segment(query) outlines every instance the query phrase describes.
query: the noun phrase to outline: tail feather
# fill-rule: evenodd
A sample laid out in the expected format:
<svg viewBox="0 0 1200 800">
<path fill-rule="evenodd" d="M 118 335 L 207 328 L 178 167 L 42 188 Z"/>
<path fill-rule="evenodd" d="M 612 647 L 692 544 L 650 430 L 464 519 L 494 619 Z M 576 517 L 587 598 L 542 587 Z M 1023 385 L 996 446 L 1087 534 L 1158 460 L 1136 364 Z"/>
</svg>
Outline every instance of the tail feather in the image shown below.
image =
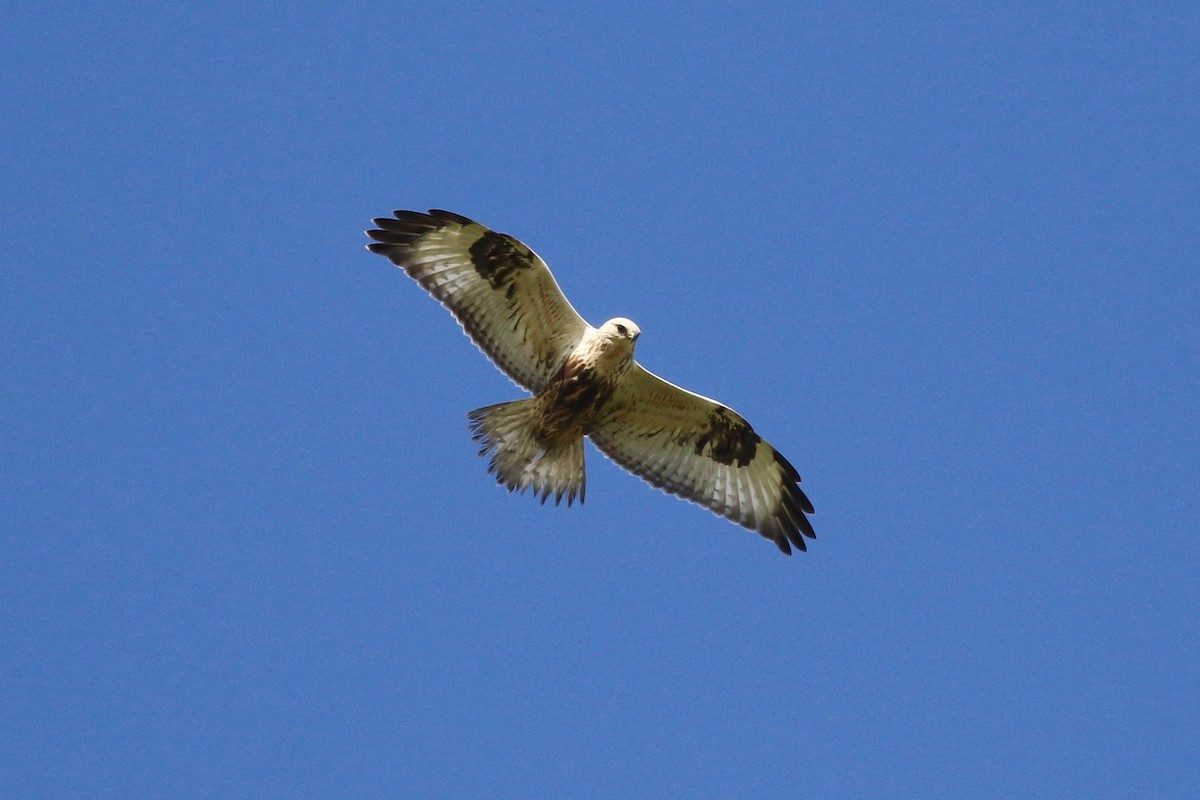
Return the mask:
<svg viewBox="0 0 1200 800">
<path fill-rule="evenodd" d="M 582 435 L 548 439 L 539 430 L 535 397 L 488 406 L 471 411 L 468 415 L 473 440 L 481 444 L 479 455 L 491 455 L 488 472 L 495 475 L 498 482 L 509 490 L 523 492 L 532 488 L 543 504 L 552 493 L 557 506 L 565 494 L 569 507 L 577 496 L 582 505 L 585 493 L 585 470 Z"/>
</svg>

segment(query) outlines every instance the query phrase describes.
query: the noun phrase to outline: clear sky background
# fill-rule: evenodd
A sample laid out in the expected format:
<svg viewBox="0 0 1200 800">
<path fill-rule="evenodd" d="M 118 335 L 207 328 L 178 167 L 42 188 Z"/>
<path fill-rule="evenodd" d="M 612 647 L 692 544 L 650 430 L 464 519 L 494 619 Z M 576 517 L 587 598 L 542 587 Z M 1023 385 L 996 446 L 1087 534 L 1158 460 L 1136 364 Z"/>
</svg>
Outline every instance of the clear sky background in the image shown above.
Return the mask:
<svg viewBox="0 0 1200 800">
<path fill-rule="evenodd" d="M 1200 14 L 1195 3 L 649 4 L 645 3 L 39 3 L 8 8 L 0 34 L 0 471 L 0 796 L 16 798 L 509 797 L 1196 797 L 1200 789 L 1200 423 Z M 466 411 L 521 396 L 402 271 L 362 249 L 370 219 L 398 208 L 448 208 L 523 239 L 550 263 L 570 300 L 592 322 L 626 314 L 643 327 L 638 358 L 656 373 L 736 408 L 798 467 L 817 510 L 811 551 L 786 559 L 770 542 L 643 484 L 589 449 L 587 505 L 555 509 L 497 489 L 467 436 Z"/>
</svg>

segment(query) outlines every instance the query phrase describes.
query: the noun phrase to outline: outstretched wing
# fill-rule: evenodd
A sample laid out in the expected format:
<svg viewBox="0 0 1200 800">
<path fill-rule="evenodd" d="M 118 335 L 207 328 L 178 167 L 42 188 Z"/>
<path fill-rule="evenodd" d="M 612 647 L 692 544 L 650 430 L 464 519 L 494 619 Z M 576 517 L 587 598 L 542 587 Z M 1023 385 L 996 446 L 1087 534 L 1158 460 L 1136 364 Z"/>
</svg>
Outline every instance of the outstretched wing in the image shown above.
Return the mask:
<svg viewBox="0 0 1200 800">
<path fill-rule="evenodd" d="M 743 418 L 725 406 L 667 382 L 634 363 L 624 377 L 589 434 L 594 443 L 612 460 L 660 489 L 695 502 L 775 542 L 785 554 L 790 554 L 792 546 L 805 551 L 804 537 L 816 538 L 806 513 L 813 513 L 813 506 L 798 485 L 801 478 L 793 466 L 758 435 Z"/>
<path fill-rule="evenodd" d="M 539 391 L 579 341 L 588 325 L 567 301 L 544 261 L 525 245 L 507 234 L 497 233 L 465 217 L 443 210 L 432 210 L 427 214 L 411 211 L 394 211 L 394 218 L 383 217 L 372 220 L 379 227 L 365 232 L 377 242 L 366 246 L 373 252 L 387 257 L 448 308 L 474 342 L 513 380 L 531 392 Z"/>
</svg>

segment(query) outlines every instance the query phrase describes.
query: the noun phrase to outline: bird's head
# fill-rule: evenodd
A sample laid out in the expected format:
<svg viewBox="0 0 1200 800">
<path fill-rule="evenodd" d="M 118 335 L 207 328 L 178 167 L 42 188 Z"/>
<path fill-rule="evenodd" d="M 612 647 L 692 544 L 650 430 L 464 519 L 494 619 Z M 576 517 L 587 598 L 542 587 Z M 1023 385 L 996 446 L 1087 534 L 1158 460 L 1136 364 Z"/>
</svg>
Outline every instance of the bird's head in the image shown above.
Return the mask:
<svg viewBox="0 0 1200 800">
<path fill-rule="evenodd" d="M 624 317 L 614 317 L 604 324 L 600 326 L 600 331 L 606 335 L 619 339 L 629 339 L 630 342 L 636 342 L 638 336 L 641 336 L 642 330 L 635 321 Z"/>
<path fill-rule="evenodd" d="M 636 341 L 641 332 L 639 327 L 632 320 L 622 317 L 616 317 L 605 322 L 599 330 L 607 336 L 617 339 L 629 340 L 631 343 Z"/>
<path fill-rule="evenodd" d="M 620 362 L 627 363 L 632 361 L 634 348 L 636 340 L 640 334 L 640 328 L 632 321 L 623 317 L 618 317 L 606 321 L 597 331 L 599 338 L 601 352 L 605 353 L 605 359 Z"/>
</svg>

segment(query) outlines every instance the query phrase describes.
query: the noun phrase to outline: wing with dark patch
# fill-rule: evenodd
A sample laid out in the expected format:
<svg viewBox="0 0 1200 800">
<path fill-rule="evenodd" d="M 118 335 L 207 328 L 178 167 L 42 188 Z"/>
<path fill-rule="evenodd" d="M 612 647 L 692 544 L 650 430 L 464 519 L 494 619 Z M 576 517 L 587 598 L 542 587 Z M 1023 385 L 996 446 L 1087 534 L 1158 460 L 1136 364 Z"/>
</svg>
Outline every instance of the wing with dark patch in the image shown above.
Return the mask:
<svg viewBox="0 0 1200 800">
<path fill-rule="evenodd" d="M 545 262 L 532 250 L 513 237 L 489 229 L 469 219 L 446 211 L 432 210 L 428 213 L 396 210 L 394 218 L 375 218 L 376 228 L 366 232 L 374 241 L 367 249 L 390 259 L 450 310 L 476 344 L 515 382 L 534 393 L 544 386 L 579 341 L 587 325 L 563 295 Z"/>
<path fill-rule="evenodd" d="M 687 391 L 650 373 L 635 363 L 624 377 L 589 434 L 596 446 L 612 460 L 660 489 L 699 504 L 771 540 L 787 555 L 793 547 L 806 550 L 805 537 L 816 538 L 806 514 L 814 512 L 812 505 L 799 486 L 800 476 L 792 465 L 759 436 L 741 416 L 713 400 Z"/>
</svg>

